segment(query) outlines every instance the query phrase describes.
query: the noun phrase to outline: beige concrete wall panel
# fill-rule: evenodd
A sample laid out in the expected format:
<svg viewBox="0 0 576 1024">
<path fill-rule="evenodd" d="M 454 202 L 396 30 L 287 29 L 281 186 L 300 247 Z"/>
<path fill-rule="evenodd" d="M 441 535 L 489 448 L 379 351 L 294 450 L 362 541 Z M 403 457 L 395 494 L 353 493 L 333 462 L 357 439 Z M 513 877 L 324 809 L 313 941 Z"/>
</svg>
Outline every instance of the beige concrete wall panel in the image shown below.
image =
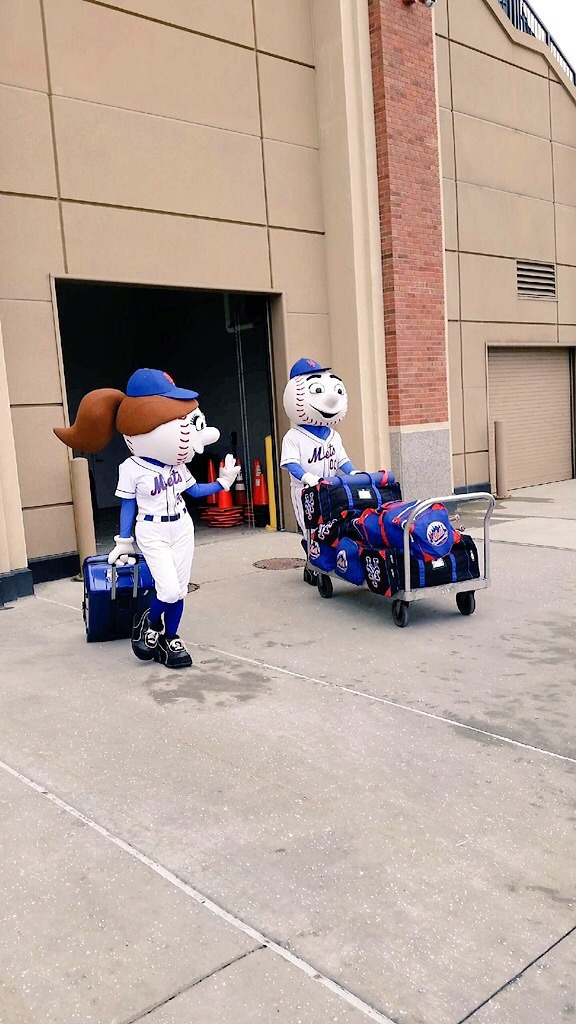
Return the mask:
<svg viewBox="0 0 576 1024">
<path fill-rule="evenodd" d="M 576 148 L 576 103 L 564 86 L 552 82 L 550 86 L 551 100 L 552 137 L 555 142 L 570 147 Z"/>
<path fill-rule="evenodd" d="M 463 397 L 461 373 L 461 357 L 460 324 L 452 321 L 448 326 L 447 338 L 448 344 L 448 367 L 449 389 L 450 421 L 452 450 L 454 454 L 464 452 L 464 430 L 463 407 Z"/>
<path fill-rule="evenodd" d="M 57 94 L 252 134 L 259 134 L 259 116 L 255 58 L 254 53 L 242 48 L 89 3 L 79 3 L 75 0 L 45 0 L 49 51 L 53 92 Z"/>
<path fill-rule="evenodd" d="M 445 256 L 446 294 L 447 320 L 458 321 L 460 318 L 460 287 L 459 264 L 459 256 L 457 252 L 451 251 L 446 251 Z"/>
<path fill-rule="evenodd" d="M 558 329 L 558 344 L 572 346 L 576 347 L 576 323 L 569 325 L 560 325 Z"/>
<path fill-rule="evenodd" d="M 56 197 L 57 189 L 48 97 L 44 94 L 7 86 L 0 86 L 0 191 Z"/>
<path fill-rule="evenodd" d="M 487 391 L 485 387 L 464 388 L 464 417 L 465 451 L 479 451 L 488 448 L 488 420 Z"/>
<path fill-rule="evenodd" d="M 490 328 L 489 324 L 474 324 L 462 323 L 462 379 L 464 388 L 468 390 L 487 387 L 486 358 L 486 341 Z M 519 329 L 516 326 L 512 329 L 519 333 Z"/>
<path fill-rule="evenodd" d="M 550 117 L 548 87 L 548 80 L 486 55 L 456 44 L 451 43 L 451 52 L 454 110 L 545 138 L 550 138 Z"/>
<path fill-rule="evenodd" d="M 207 217 L 265 223 L 266 214 L 260 140 L 251 136 L 59 97 L 53 100 L 62 197 L 115 205 L 191 214 Z"/>
<path fill-rule="evenodd" d="M 489 481 L 489 469 L 488 450 L 471 453 L 467 453 L 465 457 L 466 469 L 466 480 L 467 486 L 473 486 L 479 484 L 484 484 Z"/>
<path fill-rule="evenodd" d="M 459 182 L 458 191 L 459 240 L 462 251 L 535 260 L 555 262 L 554 208 L 551 203 Z"/>
<path fill-rule="evenodd" d="M 456 184 L 453 180 L 444 178 L 442 181 L 442 196 L 444 227 L 444 244 L 447 250 L 458 250 L 458 225 L 456 191 Z"/>
<path fill-rule="evenodd" d="M 441 37 L 436 37 L 435 43 L 436 65 L 437 90 L 438 102 L 439 106 L 443 108 L 451 109 L 452 105 L 451 70 L 450 69 L 450 50 L 448 40 Z"/>
<path fill-rule="evenodd" d="M 255 0 L 254 4 L 257 42 L 258 49 L 304 63 L 313 64 L 314 60 L 310 0 Z"/>
<path fill-rule="evenodd" d="M 553 197 L 552 157 L 550 143 L 546 140 L 461 114 L 454 114 L 454 125 L 458 177 L 461 181 L 550 201 Z"/>
<path fill-rule="evenodd" d="M 557 266 L 557 273 L 558 303 L 558 320 L 560 324 L 567 325 L 572 325 L 576 324 L 576 268 L 571 266 Z"/>
<path fill-rule="evenodd" d="M 556 227 L 557 263 L 564 264 L 574 267 L 576 265 L 576 207 L 560 205 L 555 205 Z"/>
<path fill-rule="evenodd" d="M 324 237 L 319 235 L 306 234 L 292 231 L 272 229 L 270 233 L 270 242 L 274 290 L 285 292 L 287 312 L 304 313 L 328 313 Z"/>
<path fill-rule="evenodd" d="M 555 197 L 557 203 L 567 206 L 576 207 L 576 148 L 569 147 L 562 145 L 554 144 L 553 149 Z M 576 103 L 574 109 L 574 118 L 576 123 Z"/>
<path fill-rule="evenodd" d="M 2 243 L 0 247 L 0 298 L 50 299 L 49 273 L 57 274 L 63 272 L 63 260 L 58 205 L 56 200 L 0 196 L 0 223 L 2 227 Z"/>
<path fill-rule="evenodd" d="M 488 5 L 480 0 L 449 0 L 450 38 L 478 50 L 547 78 L 549 65 L 544 56 L 530 47 L 522 45 L 523 35 L 515 30 L 505 14 L 497 10 L 495 15 Z"/>
<path fill-rule="evenodd" d="M 68 553 L 77 551 L 77 545 L 72 504 L 34 509 L 25 509 L 23 515 L 27 549 L 29 558 L 36 558 Z"/>
<path fill-rule="evenodd" d="M 330 342 L 330 324 L 328 315 L 321 314 L 289 313 L 287 317 L 287 337 L 286 341 L 287 365 L 289 367 L 300 358 L 309 356 L 324 365 L 330 365 L 332 358 Z"/>
<path fill-rule="evenodd" d="M 318 231 L 323 231 L 323 217 L 320 169 L 320 158 L 318 150 L 265 140 L 264 145 L 264 152 L 269 221 L 270 225 Z"/>
<path fill-rule="evenodd" d="M 439 0 L 433 9 L 434 31 L 441 36 L 448 36 L 448 0 Z"/>
<path fill-rule="evenodd" d="M 254 291 L 270 289 L 270 276 L 266 228 L 135 211 L 113 209 L 65 203 L 63 213 L 70 273 L 97 279 Z"/>
<path fill-rule="evenodd" d="M 251 0 L 193 0 L 162 0 L 161 4 L 156 0 L 113 0 L 106 5 L 153 18 L 194 31 L 251 46 L 254 46 L 253 17 Z"/>
<path fill-rule="evenodd" d="M 51 302 L 0 300 L 0 322 L 2 329 L 10 399 L 11 404 L 36 404 L 61 403 L 62 397 L 53 313 Z"/>
<path fill-rule="evenodd" d="M 453 478 L 454 488 L 464 487 L 466 486 L 465 457 L 463 454 L 453 455 L 452 463 L 453 469 Z"/>
<path fill-rule="evenodd" d="M 43 91 L 47 91 L 47 77 L 40 0 L 3 0 L 0 4 L 0 82 Z"/>
<path fill-rule="evenodd" d="M 314 70 L 264 55 L 258 55 L 260 80 L 263 132 L 266 138 L 305 146 L 318 147 L 318 123 L 316 101 L 315 74 Z"/>
<path fill-rule="evenodd" d="M 557 316 L 557 303 L 553 301 L 519 300 L 517 296 L 516 260 L 462 253 L 460 257 L 462 320 L 503 323 L 555 324 Z"/>
<path fill-rule="evenodd" d="M 455 160 L 454 139 L 453 118 L 452 111 L 443 108 L 439 108 L 440 145 L 441 149 L 441 162 L 442 174 L 444 178 L 455 179 Z"/>
<path fill-rule="evenodd" d="M 53 426 L 65 426 L 62 406 L 12 407 L 12 417 L 22 504 L 24 508 L 71 501 L 71 489 L 69 468 L 68 449 L 53 433 Z"/>
</svg>

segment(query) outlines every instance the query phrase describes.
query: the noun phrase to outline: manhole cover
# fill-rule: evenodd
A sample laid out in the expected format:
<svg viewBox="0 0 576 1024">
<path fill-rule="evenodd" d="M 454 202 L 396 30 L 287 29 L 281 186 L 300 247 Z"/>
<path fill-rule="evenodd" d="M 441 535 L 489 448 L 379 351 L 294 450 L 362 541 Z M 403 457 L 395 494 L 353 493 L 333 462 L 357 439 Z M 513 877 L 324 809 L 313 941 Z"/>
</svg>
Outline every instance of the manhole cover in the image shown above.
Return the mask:
<svg viewBox="0 0 576 1024">
<path fill-rule="evenodd" d="M 196 591 L 200 589 L 200 585 L 193 583 L 189 583 L 188 585 L 187 592 L 190 593 Z"/>
<path fill-rule="evenodd" d="M 261 560 L 254 563 L 254 566 L 258 568 L 272 570 L 282 570 L 298 568 L 303 568 L 306 563 L 304 559 L 300 558 L 271 558 Z"/>
</svg>

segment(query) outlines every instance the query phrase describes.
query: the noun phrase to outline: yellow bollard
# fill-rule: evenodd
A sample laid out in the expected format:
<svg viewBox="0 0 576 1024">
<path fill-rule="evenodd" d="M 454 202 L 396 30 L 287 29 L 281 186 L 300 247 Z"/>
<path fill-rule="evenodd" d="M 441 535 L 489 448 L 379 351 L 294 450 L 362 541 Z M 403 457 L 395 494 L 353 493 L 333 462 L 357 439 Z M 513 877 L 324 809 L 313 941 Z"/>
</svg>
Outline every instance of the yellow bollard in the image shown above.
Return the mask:
<svg viewBox="0 0 576 1024">
<path fill-rule="evenodd" d="M 266 526 L 266 530 L 277 531 L 277 515 L 275 485 L 275 478 L 273 458 L 272 438 L 269 434 L 265 439 L 265 451 L 268 486 L 269 514 L 270 523 Z"/>
</svg>

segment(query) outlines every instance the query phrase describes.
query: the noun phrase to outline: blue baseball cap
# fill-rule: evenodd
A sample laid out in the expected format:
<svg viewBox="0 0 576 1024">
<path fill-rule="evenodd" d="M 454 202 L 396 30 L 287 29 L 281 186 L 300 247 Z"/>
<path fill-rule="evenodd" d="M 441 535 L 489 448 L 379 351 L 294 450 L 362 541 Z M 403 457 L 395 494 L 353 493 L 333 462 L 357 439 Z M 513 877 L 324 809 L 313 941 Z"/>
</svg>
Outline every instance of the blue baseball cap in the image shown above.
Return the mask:
<svg viewBox="0 0 576 1024">
<path fill-rule="evenodd" d="M 198 393 L 193 391 L 176 387 L 173 380 L 166 372 L 155 369 L 143 368 L 133 373 L 128 382 L 126 392 L 128 397 L 138 397 L 158 395 L 169 398 L 183 400 L 193 400 L 198 398 Z"/>
<path fill-rule="evenodd" d="M 292 367 L 290 373 L 290 379 L 300 375 L 304 375 L 321 372 L 331 369 L 331 367 L 323 367 L 315 360 L 307 358 L 300 358 Z"/>
</svg>

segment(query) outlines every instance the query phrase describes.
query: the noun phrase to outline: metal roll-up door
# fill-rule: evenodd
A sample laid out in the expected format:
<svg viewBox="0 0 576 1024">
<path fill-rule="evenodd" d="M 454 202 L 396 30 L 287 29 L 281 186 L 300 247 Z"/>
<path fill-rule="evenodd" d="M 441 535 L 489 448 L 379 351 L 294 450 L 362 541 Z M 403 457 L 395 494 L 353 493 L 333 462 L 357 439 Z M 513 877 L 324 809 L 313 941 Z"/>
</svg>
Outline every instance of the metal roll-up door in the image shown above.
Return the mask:
<svg viewBox="0 0 576 1024">
<path fill-rule="evenodd" d="M 506 445 L 508 485 L 513 488 L 570 479 L 573 475 L 573 441 L 570 350 L 563 348 L 491 348 L 489 352 L 489 401 L 491 432 L 491 446 L 493 450 L 493 425 L 498 419 L 506 423 Z M 492 484 L 496 480 L 492 472 Z"/>
</svg>

